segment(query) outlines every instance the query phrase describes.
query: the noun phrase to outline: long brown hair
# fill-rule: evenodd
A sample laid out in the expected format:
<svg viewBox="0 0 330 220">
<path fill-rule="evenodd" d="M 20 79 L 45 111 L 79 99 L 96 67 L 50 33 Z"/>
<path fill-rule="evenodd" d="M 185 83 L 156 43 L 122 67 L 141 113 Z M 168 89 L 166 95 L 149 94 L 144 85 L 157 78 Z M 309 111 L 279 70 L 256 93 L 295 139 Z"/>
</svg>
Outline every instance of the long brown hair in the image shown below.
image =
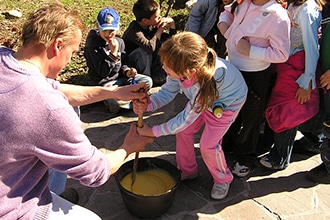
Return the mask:
<svg viewBox="0 0 330 220">
<path fill-rule="evenodd" d="M 195 68 L 197 77 L 196 81 L 200 84 L 200 88 L 195 98 L 193 108 L 196 104 L 200 104 L 197 110 L 197 114 L 212 106 L 214 102 L 219 96 L 215 79 L 213 78 L 215 71 L 215 64 L 217 56 L 215 51 L 207 46 L 206 42 L 200 35 L 190 32 L 183 32 L 175 35 L 163 43 L 159 51 L 161 61 L 165 64 L 178 75 L 185 79 L 191 79 L 190 70 Z"/>
</svg>

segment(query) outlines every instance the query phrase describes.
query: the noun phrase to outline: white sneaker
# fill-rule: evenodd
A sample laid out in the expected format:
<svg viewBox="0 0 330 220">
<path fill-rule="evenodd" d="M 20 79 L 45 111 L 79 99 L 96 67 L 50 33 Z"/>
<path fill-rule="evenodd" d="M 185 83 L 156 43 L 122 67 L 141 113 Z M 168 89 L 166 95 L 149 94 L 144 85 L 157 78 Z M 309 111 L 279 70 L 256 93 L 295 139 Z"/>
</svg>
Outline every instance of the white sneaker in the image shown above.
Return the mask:
<svg viewBox="0 0 330 220">
<path fill-rule="evenodd" d="M 213 187 L 211 191 L 211 198 L 218 200 L 220 200 L 226 197 L 228 193 L 229 189 L 229 183 L 225 183 L 219 184 L 215 183 L 214 182 Z"/>
<path fill-rule="evenodd" d="M 238 177 L 244 177 L 248 175 L 251 169 L 251 168 L 244 165 L 240 165 L 239 162 L 236 162 L 234 167 L 232 171 L 233 174 Z"/>
<path fill-rule="evenodd" d="M 272 167 L 271 161 L 270 163 L 268 156 L 267 158 L 267 156 L 263 156 L 260 160 L 261 165 L 262 165 L 266 168 L 271 169 Z"/>
</svg>

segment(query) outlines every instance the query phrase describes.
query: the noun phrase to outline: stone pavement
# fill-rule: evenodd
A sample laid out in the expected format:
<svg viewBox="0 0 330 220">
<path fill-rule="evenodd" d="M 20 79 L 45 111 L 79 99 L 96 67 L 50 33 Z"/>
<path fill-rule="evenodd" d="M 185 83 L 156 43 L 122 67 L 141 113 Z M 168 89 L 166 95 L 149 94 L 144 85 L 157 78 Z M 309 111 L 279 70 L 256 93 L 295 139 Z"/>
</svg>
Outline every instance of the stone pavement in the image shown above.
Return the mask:
<svg viewBox="0 0 330 220">
<path fill-rule="evenodd" d="M 192 220 L 201 219 L 206 220 L 229 219 L 261 219 L 265 220 L 272 219 L 286 219 L 290 220 L 303 219 L 315 219 L 322 220 L 330 219 L 330 185 L 314 184 L 305 178 L 307 171 L 320 163 L 319 155 L 294 154 L 290 165 L 286 170 L 275 172 L 267 171 L 257 164 L 255 169 L 245 178 L 235 178 L 231 184 L 228 196 L 224 199 L 219 201 L 210 198 L 210 193 L 213 181 L 201 157 L 198 146 L 199 134 L 197 134 L 195 140 L 196 144 L 195 148 L 201 176 L 194 180 L 189 180 L 181 183 L 176 193 L 173 203 L 167 212 L 156 219 Z M 99 148 L 116 149 L 122 142 L 124 137 L 128 131 L 131 122 L 137 122 L 137 116 L 130 110 L 123 110 L 117 115 L 111 113 L 105 109 L 103 102 L 81 107 L 82 113 L 81 117 L 83 129 L 93 144 Z M 113 175 L 106 184 L 97 188 L 89 188 L 81 185 L 76 180 L 68 179 L 67 187 L 74 187 L 78 192 L 80 199 L 78 204 L 92 210 L 105 220 L 128 219 L 140 219 L 129 213 L 124 204 Z M 140 157 L 158 157 L 169 161 L 175 165 L 175 136 L 157 137 L 153 143 L 147 145 L 145 150 L 139 153 Z M 179 94 L 173 102 L 154 113 L 146 113 L 143 121 L 151 125 L 162 123 L 175 116 L 185 106 L 186 98 Z M 226 155 L 229 168 L 233 165 L 234 157 L 230 154 Z M 135 159 L 133 154 L 127 160 Z"/>
</svg>

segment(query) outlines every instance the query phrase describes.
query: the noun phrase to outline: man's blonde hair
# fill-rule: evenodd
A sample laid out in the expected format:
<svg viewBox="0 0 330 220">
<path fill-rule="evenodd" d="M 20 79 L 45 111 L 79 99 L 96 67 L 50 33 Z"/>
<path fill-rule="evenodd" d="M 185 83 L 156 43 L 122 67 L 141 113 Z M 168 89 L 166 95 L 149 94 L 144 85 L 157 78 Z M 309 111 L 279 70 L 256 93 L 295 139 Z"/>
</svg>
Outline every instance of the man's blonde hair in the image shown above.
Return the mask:
<svg viewBox="0 0 330 220">
<path fill-rule="evenodd" d="M 194 105 L 201 104 L 197 111 L 198 113 L 212 106 L 214 102 L 219 96 L 215 79 L 213 78 L 215 71 L 215 64 L 217 56 L 214 50 L 208 47 L 204 39 L 199 35 L 192 32 L 183 32 L 172 36 L 172 37 L 163 43 L 159 51 L 161 61 L 178 75 L 185 79 L 191 79 L 190 70 L 195 68 L 197 76 L 197 80 L 200 85 L 200 89 L 194 101 Z"/>
<path fill-rule="evenodd" d="M 64 46 L 69 44 L 73 42 L 74 38 L 76 37 L 77 29 L 83 31 L 83 23 L 77 11 L 71 11 L 68 7 L 56 3 L 39 9 L 35 12 L 30 14 L 23 26 L 22 33 L 22 37 L 21 37 L 23 45 L 31 45 L 37 48 L 42 49 L 47 47 L 54 42 L 55 39 L 59 37 L 63 38 Z"/>
</svg>

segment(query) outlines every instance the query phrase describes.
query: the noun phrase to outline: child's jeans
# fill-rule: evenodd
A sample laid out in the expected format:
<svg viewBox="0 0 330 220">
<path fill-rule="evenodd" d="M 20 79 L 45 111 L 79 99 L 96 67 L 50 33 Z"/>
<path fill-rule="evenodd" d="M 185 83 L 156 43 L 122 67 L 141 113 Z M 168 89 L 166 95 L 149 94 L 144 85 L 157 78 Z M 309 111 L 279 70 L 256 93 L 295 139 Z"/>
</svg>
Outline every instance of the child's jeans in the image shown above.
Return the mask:
<svg viewBox="0 0 330 220">
<path fill-rule="evenodd" d="M 129 57 L 131 65 L 136 68 L 137 72 L 140 74 L 146 75 L 147 76 L 151 76 L 151 72 L 152 62 L 152 54 L 150 53 L 148 53 L 140 48 L 137 48 L 129 54 Z"/>
</svg>

